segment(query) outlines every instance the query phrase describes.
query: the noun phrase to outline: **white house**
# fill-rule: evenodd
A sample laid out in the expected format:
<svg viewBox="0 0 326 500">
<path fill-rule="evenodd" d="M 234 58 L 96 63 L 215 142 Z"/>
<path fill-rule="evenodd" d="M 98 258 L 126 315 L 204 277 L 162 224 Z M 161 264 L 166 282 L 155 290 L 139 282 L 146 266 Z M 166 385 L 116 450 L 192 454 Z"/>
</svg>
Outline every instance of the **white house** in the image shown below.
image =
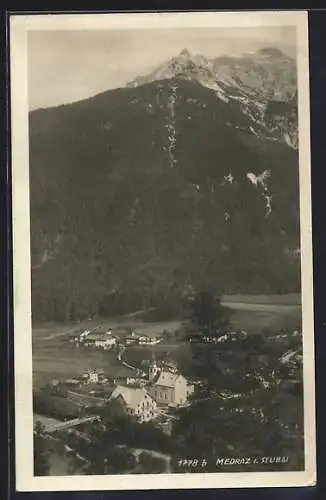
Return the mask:
<svg viewBox="0 0 326 500">
<path fill-rule="evenodd" d="M 157 337 L 152 337 L 144 335 L 138 337 L 138 343 L 141 345 L 155 345 L 161 342 L 161 339 Z"/>
<path fill-rule="evenodd" d="M 87 382 L 90 383 L 98 383 L 99 381 L 99 373 L 94 369 L 89 369 L 85 375 L 85 378 L 87 378 Z"/>
<path fill-rule="evenodd" d="M 116 387 L 111 395 L 110 399 L 120 401 L 125 408 L 126 412 L 131 415 L 136 417 L 139 423 L 148 422 L 156 418 L 157 414 L 157 407 L 156 403 L 153 399 L 144 388 L 140 388 L 126 387 L 120 385 Z"/>
<path fill-rule="evenodd" d="M 87 346 L 91 346 L 100 347 L 104 349 L 109 349 L 113 347 L 116 343 L 116 337 L 111 334 L 112 333 L 106 332 L 101 333 L 103 332 L 98 333 L 94 332 L 89 334 L 88 334 L 84 341 L 84 345 Z"/>
<path fill-rule="evenodd" d="M 129 367 L 122 365 L 121 366 L 112 368 L 110 373 L 107 373 L 107 378 L 115 384 L 120 385 L 131 385 L 135 384 L 140 383 L 143 378 L 142 372 L 138 370 L 129 368 Z"/>
</svg>

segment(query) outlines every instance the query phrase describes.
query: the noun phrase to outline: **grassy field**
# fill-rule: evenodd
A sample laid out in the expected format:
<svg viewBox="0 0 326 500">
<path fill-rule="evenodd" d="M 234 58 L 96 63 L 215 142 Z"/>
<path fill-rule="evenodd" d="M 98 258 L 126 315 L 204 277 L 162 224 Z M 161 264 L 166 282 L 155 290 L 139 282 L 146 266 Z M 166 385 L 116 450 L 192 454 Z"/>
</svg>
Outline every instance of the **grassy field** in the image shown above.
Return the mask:
<svg viewBox="0 0 326 500">
<path fill-rule="evenodd" d="M 35 388 L 39 388 L 54 379 L 63 380 L 75 376 L 81 375 L 89 368 L 105 369 L 106 366 L 111 366 L 118 363 L 114 354 L 108 351 L 96 350 L 84 348 L 76 348 L 71 346 L 67 343 L 66 339 L 60 338 L 60 341 L 52 342 L 40 341 L 35 343 L 33 347 L 33 383 Z"/>
<path fill-rule="evenodd" d="M 143 360 L 150 360 L 154 352 L 156 360 L 172 359 L 176 361 L 180 370 L 184 373 L 191 373 L 192 371 L 190 368 L 192 361 L 192 355 L 189 343 L 181 342 L 173 344 L 159 344 L 155 346 L 133 346 L 127 351 L 126 356 L 127 362 L 131 364 L 138 365 Z"/>
<path fill-rule="evenodd" d="M 61 380 L 74 376 L 80 375 L 90 368 L 101 368 L 108 370 L 110 367 L 121 366 L 113 352 L 81 347 L 77 348 L 69 343 L 69 339 L 86 328 L 111 328 L 115 331 L 119 331 L 123 328 L 130 327 L 136 329 L 137 332 L 153 336 L 160 335 L 164 329 L 173 332 L 180 326 L 181 321 L 175 321 L 152 323 L 146 323 L 130 317 L 124 317 L 107 320 L 87 321 L 83 323 L 71 325 L 46 324 L 36 325 L 33 329 L 33 385 L 37 389 L 54 379 Z"/>
<path fill-rule="evenodd" d="M 137 332 L 153 336 L 161 335 L 164 330 L 174 333 L 180 326 L 183 321 L 151 322 L 145 322 L 132 315 L 122 317 L 103 320 L 94 320 L 76 324 L 48 324 L 36 325 L 33 329 L 33 380 L 35 388 L 39 388 L 53 379 L 63 380 L 75 375 L 80 375 L 90 368 L 103 368 L 104 370 L 119 364 L 113 352 L 74 347 L 69 343 L 69 339 L 86 328 L 111 328 L 115 331 L 120 331 L 124 328 L 134 328 Z M 231 321 L 231 327 L 236 330 L 245 330 L 249 332 L 260 332 L 265 330 L 277 332 L 282 329 L 294 328 L 300 325 L 301 317 L 301 306 L 294 304 L 294 297 L 284 296 L 282 301 L 280 296 L 273 296 L 268 303 L 265 296 L 256 297 L 256 302 L 252 301 L 254 296 L 239 296 L 233 296 L 233 303 L 228 296 L 223 302 L 233 309 Z M 179 343 L 172 343 L 169 345 L 159 344 L 153 347 L 138 347 L 131 349 L 133 354 L 130 360 L 141 358 L 150 358 L 154 351 L 158 358 L 168 355 L 174 358 L 182 364 L 186 363 L 189 352 L 189 346 Z"/>
<path fill-rule="evenodd" d="M 234 309 L 231 320 L 231 325 L 234 330 L 244 330 L 250 333 L 251 332 L 257 333 L 265 331 L 277 332 L 283 329 L 292 329 L 300 327 L 301 323 L 301 308 L 288 309 L 283 308 L 279 311 L 262 309 Z"/>
<path fill-rule="evenodd" d="M 252 304 L 259 305 L 257 304 L 274 305 L 279 305 L 290 306 L 301 305 L 301 294 L 267 295 L 252 295 L 236 294 L 231 295 L 224 295 L 222 299 L 223 302 L 232 303 L 241 303 Z"/>
</svg>

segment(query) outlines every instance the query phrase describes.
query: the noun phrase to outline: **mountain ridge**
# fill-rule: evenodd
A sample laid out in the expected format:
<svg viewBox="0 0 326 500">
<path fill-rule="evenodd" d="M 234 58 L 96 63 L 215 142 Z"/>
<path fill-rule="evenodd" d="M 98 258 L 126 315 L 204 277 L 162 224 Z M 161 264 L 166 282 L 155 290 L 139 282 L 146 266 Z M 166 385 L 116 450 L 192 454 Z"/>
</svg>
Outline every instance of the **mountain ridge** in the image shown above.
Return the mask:
<svg viewBox="0 0 326 500">
<path fill-rule="evenodd" d="M 216 92 L 193 79 L 172 78 L 105 92 L 76 103 L 30 112 L 30 154 L 32 297 L 34 320 L 63 320 L 116 313 L 169 303 L 177 304 L 187 287 L 217 288 L 220 293 L 284 293 L 300 290 L 300 261 L 297 251 L 300 246 L 298 171 L 297 151 L 285 143 L 251 131 L 252 121 L 236 101 L 230 102 L 217 98 Z"/>
<path fill-rule="evenodd" d="M 297 94 L 296 71 L 296 65 L 294 60 L 276 48 L 266 47 L 254 53 L 244 53 L 239 56 L 222 56 L 210 59 L 198 54 L 191 54 L 188 49 L 184 49 L 175 57 L 160 65 L 147 75 L 138 77 L 125 85 L 129 87 L 134 87 L 158 80 L 176 78 L 192 79 L 215 91 L 218 98 L 227 102 L 232 102 L 236 101 L 240 104 L 242 112 L 251 118 L 253 128 L 261 135 L 284 141 L 291 147 L 297 149 L 298 145 L 297 120 L 297 115 L 291 104 Z M 283 102 L 283 110 L 281 116 L 277 113 L 265 117 L 266 109 L 271 109 L 270 102 Z"/>
</svg>

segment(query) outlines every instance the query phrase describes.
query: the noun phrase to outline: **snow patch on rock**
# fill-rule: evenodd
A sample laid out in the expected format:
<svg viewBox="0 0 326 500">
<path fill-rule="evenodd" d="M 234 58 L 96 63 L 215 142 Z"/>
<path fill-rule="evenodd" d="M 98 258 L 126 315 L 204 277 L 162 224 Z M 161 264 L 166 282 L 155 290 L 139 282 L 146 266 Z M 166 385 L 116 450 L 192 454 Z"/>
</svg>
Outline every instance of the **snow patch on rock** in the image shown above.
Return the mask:
<svg viewBox="0 0 326 500">
<path fill-rule="evenodd" d="M 267 187 L 266 182 L 266 181 L 270 176 L 270 172 L 269 170 L 265 170 L 259 175 L 258 176 L 252 173 L 251 172 L 247 173 L 247 177 L 250 181 L 253 184 L 257 187 L 259 184 L 263 186 L 264 188 Z"/>
<path fill-rule="evenodd" d="M 228 184 L 232 184 L 234 180 L 234 178 L 232 174 L 232 173 L 227 174 L 229 175 L 224 176 L 224 181 L 230 183 Z"/>
<path fill-rule="evenodd" d="M 246 174 L 248 179 L 255 187 L 261 186 L 263 189 L 263 194 L 265 201 L 265 214 L 268 218 L 272 211 L 272 207 L 271 203 L 272 199 L 272 195 L 268 192 L 267 180 L 270 176 L 270 171 L 268 170 L 264 170 L 260 175 L 256 175 L 250 172 Z"/>
<path fill-rule="evenodd" d="M 249 128 L 249 129 L 257 138 L 258 136 L 258 134 L 257 133 L 251 125 Z"/>
<path fill-rule="evenodd" d="M 173 168 L 176 162 L 175 155 L 176 135 L 175 120 L 175 108 L 177 96 L 176 92 L 177 92 L 177 85 L 171 85 L 171 93 L 169 97 L 167 106 L 168 110 L 168 123 L 166 127 L 168 131 L 168 148 L 167 146 L 168 151 L 169 163 L 170 167 Z"/>
<path fill-rule="evenodd" d="M 223 89 L 218 85 L 216 81 L 200 81 L 201 84 L 206 87 L 210 89 L 215 91 L 216 94 L 219 98 L 220 99 L 227 103 L 229 102 L 229 98 L 226 95 Z"/>
</svg>

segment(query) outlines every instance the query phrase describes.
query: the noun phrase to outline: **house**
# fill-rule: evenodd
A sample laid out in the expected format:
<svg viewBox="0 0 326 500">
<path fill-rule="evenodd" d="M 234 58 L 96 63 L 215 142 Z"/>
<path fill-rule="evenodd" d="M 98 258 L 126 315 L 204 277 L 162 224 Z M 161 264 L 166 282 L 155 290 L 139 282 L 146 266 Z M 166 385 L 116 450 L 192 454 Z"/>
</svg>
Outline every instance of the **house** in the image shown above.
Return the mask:
<svg viewBox="0 0 326 500">
<path fill-rule="evenodd" d="M 303 357 L 302 354 L 302 348 L 301 348 L 294 350 L 290 350 L 281 356 L 280 361 L 281 364 L 286 365 L 290 367 L 293 367 L 297 365 L 301 365 Z"/>
<path fill-rule="evenodd" d="M 122 341 L 126 346 L 129 345 L 133 345 L 137 343 L 137 338 L 133 336 L 127 336 L 129 337 L 124 337 L 122 340 Z"/>
<path fill-rule="evenodd" d="M 109 381 L 115 384 L 130 385 L 140 383 L 143 377 L 141 372 L 138 370 L 129 368 L 123 365 L 115 367 L 112 367 L 111 373 L 107 374 L 106 376 Z"/>
<path fill-rule="evenodd" d="M 173 373 L 176 373 L 178 370 L 178 365 L 176 361 L 171 359 L 165 359 L 167 360 L 162 360 L 161 364 L 164 369 L 164 370 L 169 371 Z"/>
<path fill-rule="evenodd" d="M 74 344 L 77 346 L 78 346 L 85 341 L 86 337 L 92 332 L 89 330 L 85 330 L 81 332 L 76 336 L 70 338 L 69 342 Z"/>
<path fill-rule="evenodd" d="M 175 372 L 175 373 L 163 369 L 153 381 L 149 391 L 154 400 L 159 404 L 178 406 L 186 404 L 189 397 L 194 390 L 194 386 L 189 384 L 186 378 L 182 374 Z"/>
<path fill-rule="evenodd" d="M 86 336 L 84 342 L 83 340 L 83 345 L 86 346 L 93 346 L 99 348 L 107 349 L 111 349 L 116 343 L 116 337 L 114 336 L 109 332 L 92 332 Z"/>
<path fill-rule="evenodd" d="M 88 336 L 91 332 L 91 330 L 85 330 L 81 332 L 79 338 L 82 339 Z"/>
<path fill-rule="evenodd" d="M 87 383 L 94 383 L 96 384 L 100 382 L 104 378 L 104 374 L 102 369 L 97 370 L 95 369 L 89 369 L 82 377 L 86 382 Z"/>
<path fill-rule="evenodd" d="M 135 388 L 118 385 L 113 392 L 109 400 L 115 400 L 120 402 L 125 409 L 126 413 L 130 415 L 135 416 L 140 423 L 148 422 L 156 418 L 157 414 L 157 407 L 156 403 L 153 399 L 144 388 Z"/>
<path fill-rule="evenodd" d="M 173 359 L 163 359 L 156 361 L 155 353 L 153 353 L 151 359 L 142 359 L 139 363 L 140 370 L 148 374 L 150 380 L 153 380 L 161 369 L 175 373 L 178 371 L 178 366 L 177 362 Z"/>
<path fill-rule="evenodd" d="M 138 337 L 138 343 L 141 345 L 155 345 L 161 342 L 161 339 L 157 337 L 151 337 L 146 335 L 142 335 Z"/>
</svg>

